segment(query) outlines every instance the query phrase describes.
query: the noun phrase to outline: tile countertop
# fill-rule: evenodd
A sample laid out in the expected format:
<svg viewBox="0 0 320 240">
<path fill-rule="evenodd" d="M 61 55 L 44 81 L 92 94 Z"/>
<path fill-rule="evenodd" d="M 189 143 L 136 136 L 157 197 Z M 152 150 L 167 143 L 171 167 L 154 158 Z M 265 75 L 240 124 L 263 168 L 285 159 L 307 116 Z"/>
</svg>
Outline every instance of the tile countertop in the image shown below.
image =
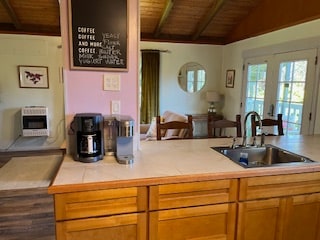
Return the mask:
<svg viewBox="0 0 320 240">
<path fill-rule="evenodd" d="M 142 186 L 158 184 L 208 180 L 268 175 L 309 172 L 320 171 L 320 135 L 308 136 L 287 136 L 275 137 L 267 136 L 265 142 L 285 149 L 292 152 L 306 156 L 317 162 L 300 166 L 291 166 L 256 168 L 245 169 L 210 148 L 214 146 L 230 146 L 232 142 L 231 138 L 202 139 L 182 140 L 154 141 L 141 141 L 140 150 L 134 153 L 134 163 L 131 165 L 122 165 L 117 163 L 114 157 L 110 156 L 105 156 L 103 160 L 93 163 L 85 163 L 74 161 L 71 156 L 66 155 L 54 181 L 49 188 L 49 193 L 57 193 L 86 190 L 92 190 L 106 188 L 138 186 Z M 257 142 L 261 141 L 258 137 Z M 242 139 L 238 139 L 239 143 Z"/>
</svg>

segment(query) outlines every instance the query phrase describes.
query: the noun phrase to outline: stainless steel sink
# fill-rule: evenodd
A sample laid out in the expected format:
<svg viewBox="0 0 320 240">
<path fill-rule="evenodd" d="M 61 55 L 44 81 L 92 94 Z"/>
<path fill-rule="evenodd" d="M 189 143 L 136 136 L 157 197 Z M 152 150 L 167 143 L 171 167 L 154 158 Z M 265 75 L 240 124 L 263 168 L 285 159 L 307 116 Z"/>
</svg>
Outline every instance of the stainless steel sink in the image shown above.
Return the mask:
<svg viewBox="0 0 320 240">
<path fill-rule="evenodd" d="M 315 162 L 308 158 L 285 150 L 272 145 L 266 145 L 262 147 L 241 147 L 237 148 L 223 147 L 211 147 L 215 150 L 224 155 L 236 163 L 246 168 L 261 167 L 265 167 L 287 165 L 293 165 L 293 164 L 297 165 L 310 163 Z M 243 154 L 245 157 L 245 161 L 243 161 Z M 240 161 L 240 156 L 242 158 Z"/>
</svg>

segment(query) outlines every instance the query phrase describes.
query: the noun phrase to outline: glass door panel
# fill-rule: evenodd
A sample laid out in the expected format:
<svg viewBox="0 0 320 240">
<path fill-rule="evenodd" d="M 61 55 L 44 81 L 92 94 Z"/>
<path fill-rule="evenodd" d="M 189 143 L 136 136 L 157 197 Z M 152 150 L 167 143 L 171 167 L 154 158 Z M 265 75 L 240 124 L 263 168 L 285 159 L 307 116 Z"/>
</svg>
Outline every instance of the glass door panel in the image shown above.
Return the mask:
<svg viewBox="0 0 320 240">
<path fill-rule="evenodd" d="M 275 102 L 276 108 L 275 117 L 277 113 L 283 113 L 284 131 L 284 135 L 310 134 L 313 131 L 311 119 L 308 118 L 312 111 L 312 100 L 315 71 L 315 67 L 316 49 L 310 49 L 312 50 L 299 51 L 291 53 L 279 54 L 276 55 L 275 59 L 278 70 L 277 97 Z"/>
<path fill-rule="evenodd" d="M 278 113 L 283 114 L 284 135 L 308 134 L 313 132 L 313 119 L 308 119 L 312 111 L 313 88 L 315 79 L 315 66 L 314 62 L 316 57 L 317 51 L 316 49 L 307 50 L 281 54 L 277 54 L 272 56 L 267 56 L 263 58 L 250 59 L 246 60 L 245 84 L 244 89 L 245 102 L 244 115 L 250 111 L 257 111 L 262 118 L 277 118 Z M 263 131 L 269 133 L 277 133 L 277 129 L 264 127 Z M 250 133 L 251 131 L 250 123 L 247 123 L 247 132 Z"/>
<path fill-rule="evenodd" d="M 277 103 L 278 109 L 276 111 L 283 114 L 283 120 L 286 126 L 284 129 L 284 133 L 287 135 L 289 132 L 291 135 L 296 134 L 300 134 L 301 129 L 302 117 L 303 104 L 305 92 L 306 79 L 307 65 L 307 60 L 301 61 L 284 62 L 280 64 L 279 78 L 278 85 L 278 92 Z"/>
<path fill-rule="evenodd" d="M 263 114 L 264 102 L 264 98 L 266 78 L 267 65 L 266 63 L 260 64 L 250 64 L 249 62 L 248 67 L 247 81 L 246 102 L 246 108 L 245 112 L 248 112 L 253 110 L 259 113 L 259 114 Z"/>
<path fill-rule="evenodd" d="M 268 65 L 265 59 L 251 59 L 251 61 L 246 63 L 247 67 L 246 77 L 245 110 L 244 115 L 251 111 L 255 111 L 262 116 L 264 111 L 265 93 L 267 74 Z M 251 135 L 251 130 L 250 121 L 247 121 L 247 125 L 246 127 L 248 135 Z"/>
</svg>

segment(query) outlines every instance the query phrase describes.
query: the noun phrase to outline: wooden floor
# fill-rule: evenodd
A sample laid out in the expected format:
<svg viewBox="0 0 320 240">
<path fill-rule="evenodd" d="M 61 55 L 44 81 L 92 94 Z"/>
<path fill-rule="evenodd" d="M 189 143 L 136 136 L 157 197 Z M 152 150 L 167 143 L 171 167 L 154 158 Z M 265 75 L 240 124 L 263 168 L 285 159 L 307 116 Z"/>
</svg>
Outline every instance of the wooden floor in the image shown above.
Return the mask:
<svg viewBox="0 0 320 240">
<path fill-rule="evenodd" d="M 31 189 L 9 190 L 4 190 L 0 191 L 0 240 L 55 240 L 55 227 L 54 212 L 53 197 L 47 193 L 47 188 L 43 188 L 41 189 Z"/>
</svg>

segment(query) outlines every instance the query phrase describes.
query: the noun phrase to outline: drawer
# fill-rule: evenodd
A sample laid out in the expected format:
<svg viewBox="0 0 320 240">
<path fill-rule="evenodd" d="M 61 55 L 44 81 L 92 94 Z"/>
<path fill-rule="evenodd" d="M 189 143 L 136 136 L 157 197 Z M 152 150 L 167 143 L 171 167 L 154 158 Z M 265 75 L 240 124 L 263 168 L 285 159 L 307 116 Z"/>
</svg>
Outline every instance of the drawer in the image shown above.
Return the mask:
<svg viewBox="0 0 320 240">
<path fill-rule="evenodd" d="M 313 173 L 309 173 L 293 174 L 283 175 L 267 176 L 244 178 L 240 179 L 239 198 L 240 201 L 247 200 L 262 199 L 266 198 L 288 196 L 320 192 L 320 172 L 315 172 Z"/>
<path fill-rule="evenodd" d="M 84 218 L 90 217 L 105 216 L 124 213 L 130 213 L 144 211 L 147 209 L 147 192 L 146 187 L 132 187 L 128 188 L 123 188 L 91 191 L 56 194 L 55 197 L 55 205 L 56 219 L 57 221 L 62 220 Z"/>
<path fill-rule="evenodd" d="M 150 210 L 167 209 L 183 207 L 204 205 L 229 202 L 236 201 L 237 193 L 237 179 L 230 179 L 228 180 L 219 180 L 198 182 L 186 183 L 170 184 L 154 186 L 150 186 L 150 193 L 149 208 Z"/>
<path fill-rule="evenodd" d="M 132 213 L 130 214 L 125 214 L 103 217 L 92 218 L 71 220 L 58 222 L 56 224 L 56 240 L 79 240 L 102 239 L 128 239 L 147 240 L 147 218 L 146 213 Z"/>
</svg>

